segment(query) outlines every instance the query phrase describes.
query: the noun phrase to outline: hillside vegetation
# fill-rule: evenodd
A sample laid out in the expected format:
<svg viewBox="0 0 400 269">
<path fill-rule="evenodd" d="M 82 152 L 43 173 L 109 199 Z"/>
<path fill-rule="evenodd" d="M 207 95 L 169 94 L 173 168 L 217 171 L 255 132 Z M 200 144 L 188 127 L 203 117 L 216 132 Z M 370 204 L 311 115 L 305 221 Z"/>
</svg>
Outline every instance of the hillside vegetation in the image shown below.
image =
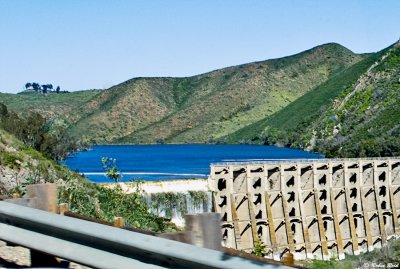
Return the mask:
<svg viewBox="0 0 400 269">
<path fill-rule="evenodd" d="M 90 111 L 90 107 L 86 105 L 102 91 L 96 90 L 88 90 L 86 91 L 78 91 L 73 93 L 51 94 L 46 95 L 33 92 L 25 92 L 18 94 L 10 94 L 0 93 L 0 102 L 7 106 L 11 110 L 23 116 L 29 115 L 33 112 L 37 112 L 48 120 L 54 129 L 61 128 L 66 128 Z"/>
<path fill-rule="evenodd" d="M 47 158 L 41 153 L 31 148 L 17 139 L 12 135 L 0 128 L 0 195 L 10 196 L 14 193 L 24 194 L 24 184 L 32 184 L 50 182 L 58 182 L 64 178 L 79 178 L 83 180 L 79 175 L 58 164 L 54 161 Z"/>
<path fill-rule="evenodd" d="M 0 102 L 7 104 L 8 108 L 22 113 L 33 111 L 39 112 L 49 119 L 54 128 L 64 128 L 69 135 L 93 143 L 202 143 L 231 142 L 227 137 L 240 130 L 272 115 L 303 95 L 366 57 L 366 55 L 358 55 L 337 44 L 331 43 L 292 56 L 231 67 L 196 76 L 185 78 L 135 78 L 103 91 L 86 91 L 55 95 L 0 94 Z M 233 142 L 239 142 L 242 138 L 238 137 Z"/>
<path fill-rule="evenodd" d="M 306 94 L 299 98 L 283 109 L 268 118 L 241 130 L 230 137 L 232 141 L 238 138 L 263 142 L 267 144 L 278 144 L 311 150 L 325 154 L 330 157 L 400 156 L 399 128 L 400 124 L 400 43 L 396 43 L 390 47 L 368 57 L 336 75 Z"/>
<path fill-rule="evenodd" d="M 114 216 L 120 216 L 124 218 L 127 225 L 148 230 L 159 231 L 167 231 L 176 230 L 175 226 L 163 219 L 150 212 L 150 208 L 146 204 L 141 197 L 142 193 L 138 192 L 125 193 L 120 186 L 116 184 L 113 188 L 106 187 L 101 185 L 89 182 L 85 178 L 52 160 L 49 159 L 40 152 L 33 149 L 17 139 L 14 136 L 0 128 L 0 199 L 7 198 L 14 196 L 24 196 L 26 191 L 26 184 L 51 183 L 57 183 L 59 187 L 59 202 L 68 203 L 70 210 L 77 213 L 107 221 L 113 221 Z"/>
<path fill-rule="evenodd" d="M 75 150 L 70 147 L 75 145 L 62 135 L 51 134 L 42 116 L 36 112 L 31 112 L 24 116 L 9 112 L 5 105 L 0 104 L 0 200 L 16 196 L 24 196 L 26 191 L 26 184 L 55 183 L 59 186 L 59 202 L 68 203 L 71 211 L 111 222 L 115 216 L 120 216 L 125 218 L 127 224 L 136 227 L 158 231 L 162 231 L 175 228 L 163 219 L 150 212 L 149 206 L 143 201 L 141 192 L 135 191 L 128 194 L 117 184 L 112 187 L 108 187 L 89 182 L 82 176 L 55 162 L 69 150 Z M 104 168 L 108 177 L 114 180 L 117 172 L 116 167 L 111 167 L 107 164 Z"/>
<path fill-rule="evenodd" d="M 307 129 L 308 135 L 313 134 L 311 144 L 308 139 L 301 138 L 298 145 L 303 146 L 308 145 L 314 150 L 325 152 L 329 156 L 354 157 L 377 156 L 400 156 L 400 150 L 400 56 L 400 42 L 381 52 L 376 62 L 349 88 L 343 90 L 338 98 L 332 102 L 325 112 L 318 117 Z"/>
</svg>

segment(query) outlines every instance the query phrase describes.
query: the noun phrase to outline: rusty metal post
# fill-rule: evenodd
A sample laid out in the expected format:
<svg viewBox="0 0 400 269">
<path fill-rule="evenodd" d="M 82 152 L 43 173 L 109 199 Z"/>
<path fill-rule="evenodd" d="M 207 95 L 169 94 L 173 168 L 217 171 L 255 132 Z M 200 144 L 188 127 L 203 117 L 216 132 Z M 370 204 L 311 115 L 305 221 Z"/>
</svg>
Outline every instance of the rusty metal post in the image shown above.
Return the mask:
<svg viewBox="0 0 400 269">
<path fill-rule="evenodd" d="M 124 218 L 120 217 L 114 217 L 114 227 L 116 227 L 121 228 L 125 226 L 125 223 Z"/>
<path fill-rule="evenodd" d="M 292 253 L 288 252 L 283 255 L 282 260 L 283 264 L 289 266 L 294 266 L 294 255 Z"/>
<path fill-rule="evenodd" d="M 69 211 L 69 207 L 67 203 L 63 203 L 59 204 L 59 213 L 60 215 L 64 215 L 65 213 L 65 212 Z"/>
</svg>

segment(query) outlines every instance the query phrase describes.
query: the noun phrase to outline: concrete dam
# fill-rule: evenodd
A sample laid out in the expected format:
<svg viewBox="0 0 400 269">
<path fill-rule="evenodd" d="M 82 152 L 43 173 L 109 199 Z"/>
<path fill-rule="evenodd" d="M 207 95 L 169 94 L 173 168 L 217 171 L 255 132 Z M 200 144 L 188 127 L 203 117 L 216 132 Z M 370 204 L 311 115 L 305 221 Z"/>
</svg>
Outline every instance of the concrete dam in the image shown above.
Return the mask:
<svg viewBox="0 0 400 269">
<path fill-rule="evenodd" d="M 209 187 L 213 192 L 215 211 L 222 215 L 223 246 L 251 252 L 258 240 L 266 246 L 268 257 L 278 260 L 287 252 L 292 253 L 296 259 L 315 258 L 319 259 L 344 258 L 345 254 L 357 254 L 382 246 L 389 238 L 399 236 L 400 186 L 400 157 L 398 158 L 349 159 L 288 160 L 245 163 L 230 163 L 212 164 L 209 180 Z"/>
</svg>

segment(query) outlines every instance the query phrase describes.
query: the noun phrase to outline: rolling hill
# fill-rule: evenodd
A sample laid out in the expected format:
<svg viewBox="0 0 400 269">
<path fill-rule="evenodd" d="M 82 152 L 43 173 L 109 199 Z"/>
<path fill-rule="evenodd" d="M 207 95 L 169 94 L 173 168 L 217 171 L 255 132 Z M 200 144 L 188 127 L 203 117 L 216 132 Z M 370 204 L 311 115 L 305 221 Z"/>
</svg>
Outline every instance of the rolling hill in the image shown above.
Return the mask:
<svg viewBox="0 0 400 269">
<path fill-rule="evenodd" d="M 300 139 L 296 146 L 307 147 L 313 150 L 323 152 L 328 156 L 349 157 L 382 156 L 400 156 L 400 150 L 400 42 L 379 53 L 379 57 L 357 80 L 351 87 L 341 91 L 340 95 L 327 106 L 325 111 L 307 127 L 306 136 Z M 310 141 L 307 136 L 311 137 Z"/>
<path fill-rule="evenodd" d="M 400 146 L 398 142 L 400 114 L 399 97 L 400 77 L 400 46 L 398 42 L 377 53 L 355 54 L 342 46 L 334 43 L 322 45 L 292 56 L 230 67 L 191 77 L 181 78 L 135 78 L 105 90 L 92 90 L 61 94 L 42 95 L 33 93 L 11 94 L 0 94 L 0 102 L 22 115 L 37 112 L 46 117 L 54 130 L 65 132 L 77 139 L 94 143 L 256 143 L 289 146 L 316 151 L 330 156 L 343 157 L 400 155 Z"/>
<path fill-rule="evenodd" d="M 239 139 L 268 144 L 275 144 L 296 147 L 323 153 L 330 157 L 400 156 L 400 144 L 399 140 L 400 132 L 400 43 L 398 42 L 388 48 L 367 57 L 361 61 L 333 76 L 325 82 L 313 89 L 270 117 L 259 121 L 230 135 L 226 138 L 229 142 Z"/>
<path fill-rule="evenodd" d="M 0 102 L 5 103 L 9 108 L 22 114 L 36 111 L 48 118 L 54 128 L 61 128 L 74 137 L 93 143 L 195 143 L 238 142 L 243 139 L 232 135 L 271 116 L 307 93 L 370 56 L 356 54 L 336 43 L 322 45 L 292 56 L 230 67 L 191 77 L 181 78 L 135 78 L 105 90 L 96 90 L 59 94 L 40 95 L 30 94 L 0 94 Z"/>
</svg>

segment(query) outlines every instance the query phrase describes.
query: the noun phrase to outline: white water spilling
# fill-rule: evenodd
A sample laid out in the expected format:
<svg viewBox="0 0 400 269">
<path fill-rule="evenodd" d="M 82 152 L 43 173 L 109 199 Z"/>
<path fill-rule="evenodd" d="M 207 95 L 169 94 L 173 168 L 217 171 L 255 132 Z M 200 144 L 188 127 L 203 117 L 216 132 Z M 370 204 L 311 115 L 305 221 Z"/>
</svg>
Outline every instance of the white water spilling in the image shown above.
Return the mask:
<svg viewBox="0 0 400 269">
<path fill-rule="evenodd" d="M 182 227 L 184 224 L 184 216 L 187 214 L 196 214 L 200 213 L 211 212 L 212 208 L 212 193 L 208 191 L 207 192 L 199 191 L 191 191 L 187 192 L 170 192 L 158 193 L 144 194 L 143 198 L 145 202 L 151 210 L 154 213 L 161 217 L 164 217 L 169 219 L 177 225 Z"/>
</svg>

